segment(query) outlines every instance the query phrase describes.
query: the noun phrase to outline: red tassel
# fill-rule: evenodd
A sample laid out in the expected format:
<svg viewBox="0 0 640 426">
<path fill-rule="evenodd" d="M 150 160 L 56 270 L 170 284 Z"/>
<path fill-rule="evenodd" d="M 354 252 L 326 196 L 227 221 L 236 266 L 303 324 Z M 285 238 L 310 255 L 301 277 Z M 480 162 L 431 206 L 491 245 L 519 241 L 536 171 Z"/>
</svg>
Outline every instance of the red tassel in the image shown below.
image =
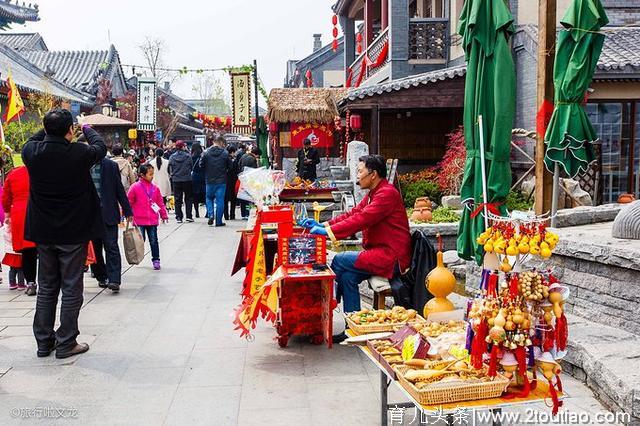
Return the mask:
<svg viewBox="0 0 640 426">
<path fill-rule="evenodd" d="M 556 375 L 557 383 L 556 381 L 557 385 L 558 391 L 562 393 L 563 391 L 562 384 L 561 380 L 560 375 Z"/>
<path fill-rule="evenodd" d="M 494 273 L 490 274 L 488 279 L 487 290 L 488 296 L 498 297 L 497 296 L 498 275 Z"/>
<path fill-rule="evenodd" d="M 555 344 L 555 332 L 554 330 L 550 325 L 549 328 L 544 331 L 544 338 L 543 349 L 546 353 L 547 352 L 552 350 Z"/>
<path fill-rule="evenodd" d="M 492 349 L 490 357 L 489 366 L 487 375 L 492 378 L 496 376 L 497 374 L 497 368 L 499 349 L 498 344 L 494 343 Z"/>
<path fill-rule="evenodd" d="M 555 331 L 556 335 L 555 337 L 556 341 L 557 349 L 561 351 L 565 350 L 567 346 L 568 334 L 568 330 L 567 319 L 563 311 L 561 318 L 557 318 L 556 323 L 556 327 Z"/>
<path fill-rule="evenodd" d="M 518 286 L 518 276 L 517 274 L 513 274 L 510 281 L 510 286 L 509 290 L 510 298 L 514 301 L 518 296 L 519 291 Z"/>
<path fill-rule="evenodd" d="M 471 351 L 471 362 L 472 366 L 476 369 L 482 368 L 483 360 L 483 356 L 487 349 L 486 337 L 488 333 L 488 326 L 486 322 L 482 320 L 478 328 L 478 330 L 475 334 L 472 342 Z"/>
<path fill-rule="evenodd" d="M 524 398 L 528 396 L 530 392 L 530 386 L 527 373 L 527 358 L 525 349 L 522 345 L 515 349 L 515 356 L 518 362 L 518 367 L 519 373 L 523 378 L 523 387 L 522 391 L 518 397 Z"/>
<path fill-rule="evenodd" d="M 558 394 L 552 382 L 553 381 L 549 381 L 549 390 L 551 397 L 553 405 L 552 410 L 552 415 L 555 416 L 557 415 L 560 407 L 562 407 L 563 403 L 563 402 L 559 400 Z"/>
</svg>

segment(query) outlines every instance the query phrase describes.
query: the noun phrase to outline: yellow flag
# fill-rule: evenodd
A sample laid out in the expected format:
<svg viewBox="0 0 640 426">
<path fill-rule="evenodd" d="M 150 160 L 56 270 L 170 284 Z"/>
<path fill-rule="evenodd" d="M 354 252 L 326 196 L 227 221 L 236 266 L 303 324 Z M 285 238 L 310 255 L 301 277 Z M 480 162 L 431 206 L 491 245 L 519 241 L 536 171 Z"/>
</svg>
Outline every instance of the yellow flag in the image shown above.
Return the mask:
<svg viewBox="0 0 640 426">
<path fill-rule="evenodd" d="M 261 228 L 257 238 L 257 244 L 252 273 L 251 280 L 250 295 L 255 295 L 265 283 L 267 279 L 266 274 L 266 263 L 264 243 L 262 232 Z"/>
<path fill-rule="evenodd" d="M 24 104 L 22 100 L 16 85 L 12 78 L 11 74 L 10 72 L 7 79 L 7 83 L 9 87 L 7 109 L 5 113 L 4 120 L 7 123 L 12 122 L 11 121 L 20 117 L 20 115 L 24 113 L 25 109 Z"/>
</svg>

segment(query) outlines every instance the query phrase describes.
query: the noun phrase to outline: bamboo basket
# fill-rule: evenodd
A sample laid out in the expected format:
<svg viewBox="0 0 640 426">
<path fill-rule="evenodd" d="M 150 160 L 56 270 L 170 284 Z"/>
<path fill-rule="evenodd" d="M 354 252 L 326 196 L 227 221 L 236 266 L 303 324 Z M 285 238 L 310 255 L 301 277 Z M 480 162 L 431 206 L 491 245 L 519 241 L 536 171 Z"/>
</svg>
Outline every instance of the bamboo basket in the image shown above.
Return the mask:
<svg viewBox="0 0 640 426">
<path fill-rule="evenodd" d="M 418 314 L 415 318 L 408 322 L 394 323 L 375 324 L 359 325 L 353 322 L 350 318 L 348 313 L 344 314 L 348 326 L 351 330 L 360 335 L 365 334 L 375 333 L 382 332 L 395 332 L 399 328 L 411 323 L 426 322 L 424 318 Z"/>
<path fill-rule="evenodd" d="M 436 382 L 426 388 L 420 389 L 416 388 L 411 382 L 404 378 L 404 374 L 411 368 L 404 365 L 396 367 L 398 381 L 409 393 L 418 402 L 423 405 L 431 406 L 463 401 L 497 398 L 501 396 L 511 381 L 507 378 L 498 374 L 494 380 L 488 382 L 470 383 L 463 381 Z"/>
</svg>

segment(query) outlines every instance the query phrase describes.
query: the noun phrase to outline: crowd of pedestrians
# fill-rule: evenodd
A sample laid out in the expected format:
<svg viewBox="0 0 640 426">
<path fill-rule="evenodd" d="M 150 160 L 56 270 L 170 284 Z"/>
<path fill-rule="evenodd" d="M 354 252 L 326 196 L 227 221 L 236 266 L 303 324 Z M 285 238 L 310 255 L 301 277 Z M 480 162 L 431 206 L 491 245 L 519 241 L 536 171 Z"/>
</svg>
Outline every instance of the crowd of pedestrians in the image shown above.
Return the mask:
<svg viewBox="0 0 640 426">
<path fill-rule="evenodd" d="M 83 301 L 84 277 L 88 264 L 99 287 L 119 293 L 122 283 L 122 268 L 119 242 L 121 224 L 136 226 L 150 246 L 153 270 L 161 270 L 158 225 L 169 221 L 168 208 L 170 198 L 173 202 L 176 223 L 194 222 L 194 218 L 200 218 L 200 206 L 205 203 L 208 225 L 217 227 L 226 226 L 223 220 L 235 220 L 238 206 L 242 219 L 249 219 L 249 203 L 237 199 L 238 175 L 248 167 L 258 167 L 261 152 L 257 147 L 240 144 L 228 145 L 222 136 L 211 140 L 205 150 L 197 141 L 189 147 L 184 141 L 176 141 L 165 150 L 159 147 L 147 147 L 139 153 L 116 144 L 108 150 L 101 135 L 89 126 L 84 125 L 78 138 L 71 113 L 64 109 L 53 109 L 43 117 L 43 129 L 30 137 L 22 151 L 23 166 L 17 167 L 8 173 L 0 190 L 0 226 L 4 227 L 5 253 L 1 263 L 9 267 L 9 290 L 24 290 L 28 296 L 37 296 L 33 329 L 37 345 L 37 357 L 46 357 L 55 351 L 56 358 L 65 358 L 86 352 L 89 346 L 76 340 L 79 334 L 78 317 Z M 55 329 L 57 303 L 61 292 L 59 327 Z"/>
</svg>

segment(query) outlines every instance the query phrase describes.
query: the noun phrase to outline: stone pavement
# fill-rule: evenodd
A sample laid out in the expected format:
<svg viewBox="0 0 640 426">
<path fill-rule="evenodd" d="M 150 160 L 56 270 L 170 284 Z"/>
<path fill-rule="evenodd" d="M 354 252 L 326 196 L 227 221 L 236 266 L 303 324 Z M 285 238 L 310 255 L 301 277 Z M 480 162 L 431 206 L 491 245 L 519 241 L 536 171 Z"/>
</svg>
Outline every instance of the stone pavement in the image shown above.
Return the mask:
<svg viewBox="0 0 640 426">
<path fill-rule="evenodd" d="M 201 219 L 193 224 L 160 226 L 162 271 L 153 271 L 149 261 L 126 270 L 120 295 L 98 289 L 96 281 L 86 276 L 84 305 L 80 315 L 81 342 L 91 343 L 91 350 L 86 354 L 65 360 L 37 359 L 31 328 L 35 299 L 8 290 L 5 281 L 0 290 L 0 424 L 118 424 L 301 425 L 370 425 L 379 423 L 379 373 L 358 349 L 337 345 L 331 351 L 324 346 L 313 346 L 304 339 L 291 339 L 288 349 L 280 349 L 273 339 L 275 333 L 271 326 L 259 322 L 253 343 L 240 339 L 231 324 L 232 313 L 239 301 L 242 273 L 229 277 L 242 222 L 230 222 L 226 228 L 209 228 Z M 570 396 L 564 407 L 573 412 L 593 413 L 604 410 L 586 387 L 567 376 L 563 381 Z M 70 409 L 49 414 L 71 416 L 74 419 L 23 419 L 29 414 L 38 415 L 33 409 Z M 393 401 L 403 401 L 402 394 L 392 388 L 390 394 Z M 413 409 L 405 415 L 405 425 L 414 418 Z M 531 407 L 549 412 L 541 403 Z"/>
</svg>

